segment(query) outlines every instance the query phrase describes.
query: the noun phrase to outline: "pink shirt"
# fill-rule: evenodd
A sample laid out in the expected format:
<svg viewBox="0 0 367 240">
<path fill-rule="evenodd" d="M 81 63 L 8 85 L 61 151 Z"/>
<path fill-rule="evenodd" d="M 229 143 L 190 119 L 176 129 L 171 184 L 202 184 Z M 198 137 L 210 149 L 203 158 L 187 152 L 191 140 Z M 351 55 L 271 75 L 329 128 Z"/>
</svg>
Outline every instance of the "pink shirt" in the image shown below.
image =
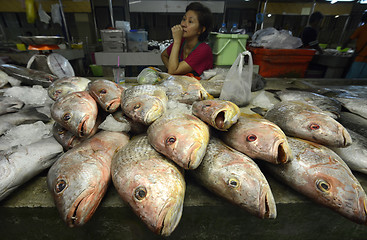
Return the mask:
<svg viewBox="0 0 367 240">
<path fill-rule="evenodd" d="M 213 68 L 213 58 L 212 51 L 209 45 L 203 42 L 202 42 L 190 53 L 184 61 L 200 76 L 203 72 L 204 71 Z M 179 58 L 183 60 L 183 51 L 181 51 L 182 45 L 184 41 L 184 38 L 181 42 L 180 50 L 180 54 Z M 167 54 L 170 56 L 173 44 L 173 42 L 167 49 Z"/>
</svg>

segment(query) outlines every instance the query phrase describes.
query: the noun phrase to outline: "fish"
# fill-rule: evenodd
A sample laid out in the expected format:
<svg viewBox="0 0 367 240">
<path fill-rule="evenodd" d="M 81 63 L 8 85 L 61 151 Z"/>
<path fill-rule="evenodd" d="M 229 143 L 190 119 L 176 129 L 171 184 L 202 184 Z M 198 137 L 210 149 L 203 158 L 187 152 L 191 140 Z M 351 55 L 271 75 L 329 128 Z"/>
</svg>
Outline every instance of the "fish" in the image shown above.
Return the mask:
<svg viewBox="0 0 367 240">
<path fill-rule="evenodd" d="M 33 69 L 30 69 L 16 65 L 8 64 L 0 64 L 0 69 L 6 73 L 10 76 L 15 78 L 19 80 L 25 85 L 40 85 L 47 88 L 51 85 L 52 82 L 58 79 L 58 77 L 54 75 L 47 73 L 46 72 Z"/>
<path fill-rule="evenodd" d="M 103 110 L 107 112 L 112 113 L 116 111 L 120 108 L 121 102 L 121 97 L 123 90 L 118 84 L 109 80 L 102 79 L 98 79 L 88 84 L 88 90 L 90 94 L 96 101 Z"/>
<path fill-rule="evenodd" d="M 168 100 L 164 88 L 160 87 L 156 85 L 140 85 L 136 86 L 133 86 L 123 91 L 121 99 L 121 107 L 125 115 L 133 120 L 144 124 L 149 125 L 157 119 L 162 116 L 166 109 Z"/>
<path fill-rule="evenodd" d="M 54 137 L 63 147 L 64 151 L 71 149 L 76 146 L 83 142 L 85 139 L 78 137 L 70 131 L 65 128 L 56 122 L 55 121 L 53 125 L 52 132 Z"/>
<path fill-rule="evenodd" d="M 367 108 L 366 110 L 367 102 L 367 98 L 351 97 L 346 97 L 340 98 L 342 97 L 336 97 L 336 99 L 342 103 L 343 107 L 350 111 L 351 112 L 356 114 L 362 117 L 367 119 Z"/>
<path fill-rule="evenodd" d="M 47 186 L 54 200 L 57 209 L 62 219 L 68 227 L 76 227 L 81 226 L 89 221 L 98 207 L 108 188 L 111 178 L 111 162 L 114 154 L 129 142 L 129 136 L 124 133 L 102 131 L 96 134 L 82 143 L 69 150 L 59 157 L 49 170 L 47 176 Z"/>
<path fill-rule="evenodd" d="M 348 165 L 351 170 L 357 171 L 362 173 L 367 174 L 367 138 L 349 129 L 348 130 L 349 134 L 351 135 L 352 141 L 353 143 L 349 146 L 345 148 L 329 148 L 332 150 L 341 157 L 342 160 Z"/>
<path fill-rule="evenodd" d="M 192 105 L 192 113 L 203 121 L 207 123 L 218 130 L 225 131 L 229 129 L 232 125 L 236 123 L 238 119 L 240 114 L 240 110 L 238 106 L 230 101 L 226 101 L 217 99 L 211 100 L 205 100 L 194 102 Z"/>
<path fill-rule="evenodd" d="M 135 121 L 125 115 L 124 114 L 122 111 L 117 111 L 112 114 L 112 115 L 114 119 L 121 123 L 128 125 L 129 127 L 128 131 L 136 135 L 142 134 L 146 132 L 148 128 L 148 126 L 142 123 L 138 122 Z"/>
<path fill-rule="evenodd" d="M 51 83 L 47 90 L 48 94 L 48 95 L 51 99 L 55 101 L 58 98 L 73 92 L 85 91 L 87 89 L 88 85 L 88 84 L 92 81 L 87 78 L 81 77 L 76 77 L 72 76 L 74 77 L 64 77 L 56 80 Z"/>
<path fill-rule="evenodd" d="M 352 113 L 348 111 L 342 111 L 339 119 L 338 120 L 342 125 L 348 129 L 348 131 L 351 130 L 367 138 L 367 119 L 360 116 L 356 114 Z"/>
<path fill-rule="evenodd" d="M 0 70 L 0 88 L 4 87 L 7 83 L 8 85 L 8 76 L 5 72 Z"/>
<path fill-rule="evenodd" d="M 292 160 L 293 156 L 287 140 L 287 138 L 283 131 L 275 124 L 268 120 L 256 114 L 246 114 L 242 113 L 239 118 L 236 124 L 234 124 L 227 132 L 220 132 L 220 138 L 229 146 L 245 154 L 251 158 L 262 160 L 275 164 L 284 164 Z"/>
<path fill-rule="evenodd" d="M 303 101 L 312 105 L 314 105 L 318 107 L 322 110 L 328 112 L 330 112 L 330 116 L 334 118 L 335 119 L 339 118 L 341 110 L 342 103 L 337 100 L 333 98 L 329 97 L 316 93 L 308 91 L 296 90 L 284 90 L 280 91 L 276 91 L 275 94 L 279 97 L 281 101 Z"/>
<path fill-rule="evenodd" d="M 0 96 L 0 115 L 6 114 L 9 113 L 16 112 L 23 108 L 25 104 L 23 104 L 25 103 L 17 98 L 8 96 Z"/>
<path fill-rule="evenodd" d="M 149 126 L 147 132 L 149 142 L 156 150 L 170 159 L 185 169 L 194 169 L 198 167 L 204 157 L 209 140 L 209 126 L 196 117 L 195 116 L 183 113 L 167 113 L 158 119 Z"/>
<path fill-rule="evenodd" d="M 232 203 L 244 209 L 253 215 L 262 219 L 267 218 L 273 219 L 277 217 L 276 204 L 270 187 L 265 177 L 255 162 L 250 158 L 244 154 L 230 147 L 217 138 L 211 136 L 204 158 L 199 167 L 189 173 L 194 177 L 197 182 L 216 194 L 222 197 Z"/>
<path fill-rule="evenodd" d="M 98 113 L 98 109 L 97 104 L 87 91 L 82 91 L 80 92 L 75 92 L 71 93 L 59 98 L 52 104 L 51 109 L 51 115 L 54 120 L 77 136 L 82 137 L 88 136 L 92 131 L 95 125 Z"/>
<path fill-rule="evenodd" d="M 37 122 L 37 121 L 48 122 L 51 120 L 48 116 L 42 113 L 40 113 L 33 107 L 25 107 L 18 111 L 19 112 L 4 114 L 5 115 L 0 115 L 0 135 L 4 134 L 7 131 L 13 127 L 23 124 L 27 124 Z"/>
<path fill-rule="evenodd" d="M 323 113 L 321 109 L 315 106 L 299 101 L 281 101 L 280 103 L 276 104 L 266 112 L 264 117 L 279 126 L 287 136 L 291 136 L 300 138 L 322 144 L 326 146 L 335 147 L 347 147 L 353 142 L 347 130 L 341 124 L 331 117 Z"/>
<path fill-rule="evenodd" d="M 56 161 L 58 156 L 64 151 L 62 147 L 52 136 L 25 146 L 17 146 L 0 152 L 0 201 L 4 199 L 17 189 L 17 188 L 36 176 L 44 170 L 50 167 Z"/>
<path fill-rule="evenodd" d="M 361 224 L 366 224 L 367 220 L 366 206 L 367 197 L 365 192 L 359 182 L 352 173 L 350 169 L 340 157 L 334 152 L 328 148 L 320 144 L 298 138 L 288 137 L 288 141 L 294 155 L 293 160 L 285 164 L 279 165 L 270 164 L 266 162 L 261 162 L 260 168 L 271 174 L 276 178 L 292 188 L 296 191 L 306 196 L 316 202 L 333 210 L 351 221 Z"/>
<path fill-rule="evenodd" d="M 84 141 L 88 138 L 92 137 L 94 135 L 99 131 L 99 127 L 102 122 L 102 117 L 98 116 L 96 120 L 96 122 L 92 130 L 88 136 L 82 137 L 77 136 L 67 129 L 59 124 L 60 123 L 54 122 L 54 123 L 52 127 L 52 134 L 57 141 L 62 145 L 65 151 L 66 151 L 76 146 Z"/>
<path fill-rule="evenodd" d="M 159 83 L 160 86 L 164 86 L 166 88 L 166 92 L 168 99 L 177 101 L 182 103 L 191 104 L 196 101 L 205 100 L 211 98 L 211 97 L 199 81 L 193 77 L 177 75 L 171 75 L 162 79 L 165 79 Z"/>
<path fill-rule="evenodd" d="M 113 184 L 122 200 L 129 204 L 134 213 L 143 221 L 152 232 L 164 236 L 169 236 L 176 228 L 181 218 L 182 214 L 186 185 L 182 169 L 173 162 L 157 152 L 149 143 L 147 135 L 140 135 L 132 138 L 130 142 L 122 149 L 115 154 L 112 161 L 111 171 Z"/>
</svg>

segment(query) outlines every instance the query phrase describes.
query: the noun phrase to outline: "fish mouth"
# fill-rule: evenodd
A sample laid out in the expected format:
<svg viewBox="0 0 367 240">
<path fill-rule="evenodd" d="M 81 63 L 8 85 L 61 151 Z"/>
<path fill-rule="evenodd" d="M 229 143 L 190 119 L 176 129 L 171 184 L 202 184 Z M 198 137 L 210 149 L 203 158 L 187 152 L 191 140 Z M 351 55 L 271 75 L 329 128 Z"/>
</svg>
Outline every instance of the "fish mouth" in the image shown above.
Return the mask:
<svg viewBox="0 0 367 240">
<path fill-rule="evenodd" d="M 348 131 L 344 128 L 342 132 L 343 138 L 344 139 L 343 143 L 344 147 L 350 146 L 352 143 L 352 139 Z"/>
<path fill-rule="evenodd" d="M 113 112 L 118 108 L 120 104 L 120 100 L 119 99 L 115 99 L 113 100 L 108 103 L 107 103 L 106 107 L 106 111 L 109 112 Z"/>
<path fill-rule="evenodd" d="M 163 106 L 162 102 L 158 100 L 154 100 L 155 103 L 157 103 L 157 104 L 153 104 L 153 107 L 148 111 L 143 120 L 146 125 L 149 125 L 159 118 L 163 113 L 163 111 L 160 111 L 164 109 Z"/>
<path fill-rule="evenodd" d="M 277 164 L 283 164 L 287 162 L 288 162 L 289 157 L 284 148 L 284 143 L 285 142 L 281 143 L 278 145 Z"/>
<path fill-rule="evenodd" d="M 86 116 L 84 117 L 83 117 L 78 126 L 78 136 L 81 137 L 85 137 L 83 136 L 88 135 L 86 134 L 87 128 L 86 123 L 89 118 L 90 117 Z"/>
<path fill-rule="evenodd" d="M 221 111 L 217 113 L 214 118 L 215 125 L 218 130 L 226 129 L 224 128 L 226 127 L 225 114 L 226 112 L 225 111 Z"/>
<path fill-rule="evenodd" d="M 276 207 L 274 199 L 271 193 L 265 192 L 264 192 L 261 197 L 260 200 L 260 210 L 259 217 L 263 219 L 275 219 L 277 214 L 276 211 Z"/>
<path fill-rule="evenodd" d="M 92 216 L 97 208 L 99 202 L 95 203 L 93 196 L 94 196 L 92 191 L 84 191 L 76 200 L 71 207 L 67 216 L 66 217 L 66 222 L 69 227 L 76 227 L 84 225 Z"/>
<path fill-rule="evenodd" d="M 173 200 L 171 197 L 164 205 L 161 210 L 158 216 L 159 223 L 157 231 L 160 235 L 165 236 L 169 236 L 174 230 L 177 226 L 180 220 L 182 215 L 183 205 L 183 200 L 179 200 L 178 202 L 172 202 Z"/>
<path fill-rule="evenodd" d="M 198 142 L 194 142 L 189 148 L 189 151 L 187 152 L 191 152 L 191 153 L 188 159 L 186 169 L 195 169 L 199 166 L 204 155 L 203 152 L 205 152 L 202 144 Z"/>
</svg>

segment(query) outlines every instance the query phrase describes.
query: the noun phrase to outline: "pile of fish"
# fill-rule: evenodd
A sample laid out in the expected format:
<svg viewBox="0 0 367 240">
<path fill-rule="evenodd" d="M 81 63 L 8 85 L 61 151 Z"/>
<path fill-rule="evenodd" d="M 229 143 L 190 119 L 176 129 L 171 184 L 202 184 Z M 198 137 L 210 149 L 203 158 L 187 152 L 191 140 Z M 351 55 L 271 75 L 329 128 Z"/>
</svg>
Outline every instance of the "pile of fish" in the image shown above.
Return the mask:
<svg viewBox="0 0 367 240">
<path fill-rule="evenodd" d="M 28 106 L 16 97 L 7 95 L 7 88 L 3 89 L 0 107 L 2 133 L 0 141 L 8 142 L 14 129 L 23 125 L 44 122 L 45 133 L 38 141 L 25 145 L 14 145 L 0 149 L 0 200 L 41 171 L 49 168 L 47 176 L 47 183 L 61 217 L 69 227 L 81 226 L 90 220 L 104 196 L 111 182 L 121 198 L 147 226 L 154 233 L 168 237 L 179 224 L 182 214 L 186 185 L 185 178 L 192 177 L 195 181 L 219 196 L 262 219 L 272 219 L 277 217 L 276 203 L 265 174 L 270 174 L 302 194 L 359 224 L 367 224 L 367 195 L 350 169 L 366 173 L 367 165 L 364 137 L 347 129 L 337 121 L 342 106 L 362 116 L 364 109 L 348 108 L 348 103 L 313 92 L 285 90 L 276 92 L 277 102 L 266 109 L 254 108 L 250 115 L 233 103 L 212 97 L 195 78 L 159 73 L 161 81 L 154 85 L 118 85 L 111 81 L 103 79 L 94 80 L 78 77 L 56 79 L 45 90 L 53 103 L 49 105 L 49 114 L 39 113 L 40 105 Z"/>
</svg>

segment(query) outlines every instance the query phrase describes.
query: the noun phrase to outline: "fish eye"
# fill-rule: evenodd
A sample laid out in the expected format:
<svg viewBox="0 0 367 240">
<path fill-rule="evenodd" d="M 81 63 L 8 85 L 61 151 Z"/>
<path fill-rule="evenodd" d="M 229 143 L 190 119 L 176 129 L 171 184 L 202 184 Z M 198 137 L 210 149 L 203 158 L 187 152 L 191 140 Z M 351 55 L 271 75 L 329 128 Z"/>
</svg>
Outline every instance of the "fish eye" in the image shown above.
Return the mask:
<svg viewBox="0 0 367 240">
<path fill-rule="evenodd" d="M 316 130 L 320 129 L 320 126 L 317 124 L 314 123 L 310 125 L 310 129 L 312 130 Z"/>
<path fill-rule="evenodd" d="M 317 180 L 316 183 L 318 189 L 323 192 L 328 192 L 330 189 L 330 184 L 323 180 Z"/>
<path fill-rule="evenodd" d="M 139 109 L 141 106 L 141 104 L 137 104 L 132 108 L 135 110 Z"/>
<path fill-rule="evenodd" d="M 228 180 L 228 184 L 227 182 L 228 186 L 229 186 L 233 188 L 238 188 L 240 185 L 239 181 L 237 181 L 239 180 L 235 178 L 231 178 Z"/>
<path fill-rule="evenodd" d="M 71 114 L 69 113 L 65 113 L 63 117 L 64 122 L 65 121 L 69 121 L 71 118 Z"/>
<path fill-rule="evenodd" d="M 100 92 L 102 94 L 106 94 L 107 92 L 107 90 L 105 89 L 101 89 Z"/>
<path fill-rule="evenodd" d="M 141 186 L 139 186 L 139 187 L 135 189 L 135 191 L 134 195 L 136 199 L 140 201 L 144 199 L 147 195 L 147 191 L 145 187 Z"/>
<path fill-rule="evenodd" d="M 248 142 L 252 142 L 257 140 L 257 136 L 253 134 L 249 135 L 248 135 L 246 139 Z"/>
<path fill-rule="evenodd" d="M 59 180 L 58 180 L 56 185 L 55 188 L 55 192 L 57 193 L 61 193 L 67 186 L 67 184 L 65 180 L 61 179 Z"/>
<path fill-rule="evenodd" d="M 61 135 L 65 134 L 65 130 L 66 129 L 62 128 L 58 130 L 58 134 Z"/>
<path fill-rule="evenodd" d="M 56 90 L 55 93 L 58 94 L 62 93 L 62 90 Z"/>
<path fill-rule="evenodd" d="M 176 142 L 176 137 L 172 136 L 170 138 L 169 136 L 166 140 L 166 144 L 169 145 L 170 145 Z"/>
</svg>

